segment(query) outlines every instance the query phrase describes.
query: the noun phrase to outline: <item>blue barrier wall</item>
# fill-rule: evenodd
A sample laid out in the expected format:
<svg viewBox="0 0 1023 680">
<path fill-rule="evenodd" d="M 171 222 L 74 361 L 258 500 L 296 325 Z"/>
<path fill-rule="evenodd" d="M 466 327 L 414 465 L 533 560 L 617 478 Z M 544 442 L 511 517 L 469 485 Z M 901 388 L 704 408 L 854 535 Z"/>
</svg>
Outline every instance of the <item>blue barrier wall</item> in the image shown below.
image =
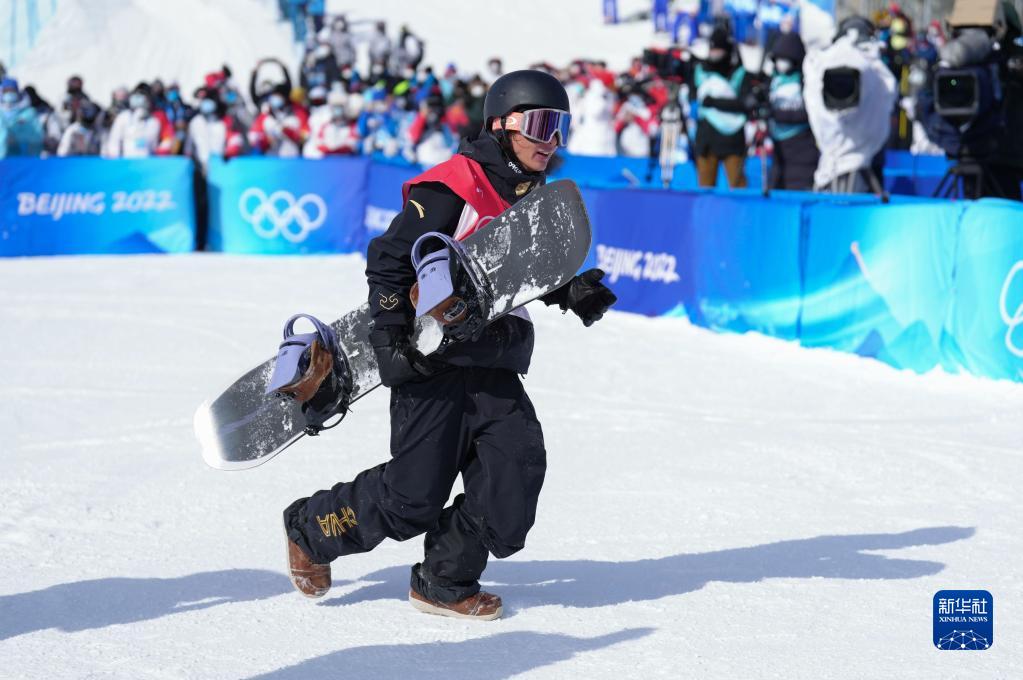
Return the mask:
<svg viewBox="0 0 1023 680">
<path fill-rule="evenodd" d="M 12 158 L 0 161 L 0 256 L 117 253 L 189 252 L 195 248 L 195 227 L 192 162 L 182 157 L 154 160 L 114 160 L 95 158 L 56 158 L 52 159 Z"/>
<path fill-rule="evenodd" d="M 586 159 L 568 158 L 561 171 L 577 173 L 593 224 L 594 245 L 586 266 L 601 266 L 620 300 L 617 309 L 651 315 L 685 315 L 695 324 L 719 331 L 756 331 L 815 347 L 829 347 L 879 359 L 897 367 L 923 371 L 937 367 L 1023 382 L 1023 204 L 990 199 L 958 202 L 895 196 L 886 206 L 870 195 L 841 196 L 779 191 L 764 199 L 757 191 L 669 190 L 621 187 L 607 177 L 618 158 L 587 164 Z M 186 160 L 115 161 L 95 159 L 11 160 L 0 162 L 0 255 L 118 252 L 183 252 L 193 247 L 191 166 Z M 384 230 L 401 206 L 401 184 L 419 171 L 415 167 L 356 158 L 316 161 L 245 158 L 211 164 L 209 176 L 210 244 L 224 252 L 269 254 L 364 251 L 368 240 Z M 902 160 L 922 165 L 907 172 L 936 172 L 944 166 L 936 161 Z"/>
<path fill-rule="evenodd" d="M 209 249 L 228 252 L 252 254 L 289 254 L 362 252 L 366 244 L 366 235 L 363 225 L 370 160 L 363 157 L 316 160 L 243 157 L 228 161 L 212 160 L 208 172 L 209 230 Z"/>
<path fill-rule="evenodd" d="M 922 372 L 936 367 L 1023 382 L 1023 204 L 993 199 L 965 202 L 897 198 L 885 206 L 871 196 L 840 197 L 782 191 L 766 199 L 751 191 L 726 193 L 591 189 L 584 192 L 594 225 L 595 261 L 620 299 L 618 309 L 650 315 L 685 315 L 695 324 L 720 331 L 756 331 L 815 347 L 827 347 L 876 358 L 896 367 Z"/>
</svg>

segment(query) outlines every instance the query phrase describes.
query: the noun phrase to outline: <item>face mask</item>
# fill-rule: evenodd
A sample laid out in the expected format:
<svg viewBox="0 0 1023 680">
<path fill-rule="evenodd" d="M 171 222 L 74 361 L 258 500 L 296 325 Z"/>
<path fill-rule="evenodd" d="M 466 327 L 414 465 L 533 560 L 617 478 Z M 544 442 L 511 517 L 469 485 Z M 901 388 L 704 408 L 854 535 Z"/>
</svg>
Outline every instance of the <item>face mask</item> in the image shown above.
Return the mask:
<svg viewBox="0 0 1023 680">
<path fill-rule="evenodd" d="M 470 90 L 470 94 L 474 97 L 479 98 L 485 96 L 485 87 L 480 85 L 474 85 Z"/>
<path fill-rule="evenodd" d="M 333 118 L 338 119 L 343 118 L 345 114 L 345 110 L 343 106 L 332 106 L 331 109 L 331 114 Z"/>
<path fill-rule="evenodd" d="M 148 102 L 146 97 L 142 94 L 134 94 L 129 97 L 129 106 L 133 109 L 140 109 L 148 107 Z"/>
<path fill-rule="evenodd" d="M 215 112 L 217 107 L 216 102 L 210 99 L 202 99 L 199 104 L 199 108 L 200 112 L 207 115 L 211 114 Z"/>
<path fill-rule="evenodd" d="M 272 109 L 278 110 L 284 107 L 285 102 L 283 97 L 279 95 L 275 94 L 269 98 L 269 102 Z"/>
<path fill-rule="evenodd" d="M 233 104 L 237 99 L 237 93 L 232 90 L 230 90 L 225 93 L 223 100 L 229 104 Z"/>
<path fill-rule="evenodd" d="M 17 92 L 5 92 L 0 96 L 0 100 L 5 104 L 12 104 L 18 101 L 19 97 Z"/>
<path fill-rule="evenodd" d="M 180 95 L 179 91 L 175 90 L 169 90 L 166 96 L 168 101 L 172 102 L 176 102 L 180 100 Z"/>
<path fill-rule="evenodd" d="M 784 59 L 780 58 L 775 60 L 775 70 L 780 74 L 787 74 L 791 72 L 793 68 L 793 62 L 788 59 Z"/>
</svg>

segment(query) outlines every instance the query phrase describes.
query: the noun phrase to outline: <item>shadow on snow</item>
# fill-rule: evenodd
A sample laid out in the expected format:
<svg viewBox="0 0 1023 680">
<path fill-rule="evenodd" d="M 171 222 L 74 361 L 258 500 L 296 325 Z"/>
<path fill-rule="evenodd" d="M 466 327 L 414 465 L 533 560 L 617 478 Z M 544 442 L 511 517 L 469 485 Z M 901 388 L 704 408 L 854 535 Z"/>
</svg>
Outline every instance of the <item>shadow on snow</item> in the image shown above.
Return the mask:
<svg viewBox="0 0 1023 680">
<path fill-rule="evenodd" d="M 226 603 L 259 600 L 279 595 L 293 590 L 289 580 L 282 574 L 265 570 L 224 570 L 199 573 L 176 578 L 106 578 L 55 585 L 41 590 L 0 597 L 0 640 L 50 628 L 71 632 L 154 619 L 171 614 L 199 610 Z"/>
<path fill-rule="evenodd" d="M 518 609 L 549 604 L 576 607 L 600 607 L 632 601 L 645 601 L 697 591 L 710 582 L 752 583 L 771 578 L 907 579 L 934 575 L 946 566 L 939 562 L 889 557 L 865 552 L 944 544 L 972 537 L 976 530 L 966 527 L 932 527 L 894 534 L 868 534 L 813 537 L 703 553 L 681 554 L 661 558 L 626 561 L 565 560 L 561 561 L 491 561 L 483 580 L 509 604 Z M 370 584 L 322 603 L 327 606 L 337 606 L 378 599 L 407 597 L 409 567 L 399 566 L 376 571 L 358 579 Z"/>
<path fill-rule="evenodd" d="M 433 642 L 417 644 L 373 645 L 344 649 L 307 660 L 286 668 L 255 676 L 249 680 L 304 680 L 323 677 L 365 678 L 384 678 L 409 677 L 444 680 L 468 676 L 476 680 L 497 680 L 566 660 L 580 653 L 596 650 L 643 637 L 653 632 L 653 628 L 634 628 L 591 638 L 552 633 L 511 632 L 457 642 Z"/>
</svg>

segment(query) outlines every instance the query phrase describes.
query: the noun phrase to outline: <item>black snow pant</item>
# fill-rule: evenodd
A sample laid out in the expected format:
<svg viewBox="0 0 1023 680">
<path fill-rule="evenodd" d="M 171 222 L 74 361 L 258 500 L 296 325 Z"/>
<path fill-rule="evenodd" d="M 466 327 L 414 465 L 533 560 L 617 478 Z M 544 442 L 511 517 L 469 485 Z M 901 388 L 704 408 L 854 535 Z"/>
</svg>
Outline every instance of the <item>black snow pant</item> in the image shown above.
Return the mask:
<svg viewBox="0 0 1023 680">
<path fill-rule="evenodd" d="M 489 554 L 502 559 L 523 548 L 527 532 L 534 523 L 536 504 L 547 466 L 541 427 L 517 374 L 507 370 L 471 367 L 454 369 L 426 380 L 397 386 L 391 390 L 391 460 L 361 473 L 353 479 L 294 502 L 283 513 L 289 538 L 317 563 L 328 563 L 339 556 L 371 550 L 386 538 L 402 541 L 426 533 L 424 561 L 412 568 L 412 587 L 427 598 L 450 603 L 475 594 Z M 453 484 L 461 473 L 465 490 L 445 509 Z"/>
</svg>

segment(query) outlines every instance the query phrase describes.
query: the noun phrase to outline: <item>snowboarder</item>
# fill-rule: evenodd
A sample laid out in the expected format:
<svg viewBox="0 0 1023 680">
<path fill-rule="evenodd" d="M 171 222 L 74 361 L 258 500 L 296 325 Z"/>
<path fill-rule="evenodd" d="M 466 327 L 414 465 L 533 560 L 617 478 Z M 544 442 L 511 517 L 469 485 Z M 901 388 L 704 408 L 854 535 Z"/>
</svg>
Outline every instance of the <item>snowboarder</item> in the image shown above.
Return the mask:
<svg viewBox="0 0 1023 680">
<path fill-rule="evenodd" d="M 502 614 L 501 597 L 481 591 L 479 581 L 490 554 L 502 559 L 522 549 L 533 520 L 546 466 L 541 425 L 517 375 L 528 371 L 535 336 L 527 313 L 522 308 L 487 326 L 477 340 L 470 338 L 449 346 L 441 358 L 422 356 L 408 338 L 415 313 L 408 291 L 416 279 L 410 260 L 411 245 L 425 232 L 438 231 L 462 240 L 545 181 L 545 170 L 558 145 L 566 144 L 570 118 L 568 97 L 560 81 L 545 72 L 526 70 L 505 74 L 494 83 L 484 102 L 484 127 L 477 139 L 463 142 L 460 153 L 403 185 L 404 207 L 385 233 L 369 243 L 367 273 L 373 329 L 370 335 L 383 384 L 391 388 L 391 460 L 358 474 L 355 479 L 295 501 L 284 512 L 290 572 L 294 586 L 308 597 L 322 597 L 331 586 L 331 561 L 340 556 L 371 550 L 385 538 L 404 540 L 426 533 L 424 561 L 412 567 L 409 600 L 419 610 L 453 617 L 490 620 Z M 587 327 L 600 318 L 617 299 L 600 281 L 604 273 L 593 268 L 541 299 L 576 313 Z M 457 475 L 461 474 L 465 491 L 444 507 Z"/>
</svg>

